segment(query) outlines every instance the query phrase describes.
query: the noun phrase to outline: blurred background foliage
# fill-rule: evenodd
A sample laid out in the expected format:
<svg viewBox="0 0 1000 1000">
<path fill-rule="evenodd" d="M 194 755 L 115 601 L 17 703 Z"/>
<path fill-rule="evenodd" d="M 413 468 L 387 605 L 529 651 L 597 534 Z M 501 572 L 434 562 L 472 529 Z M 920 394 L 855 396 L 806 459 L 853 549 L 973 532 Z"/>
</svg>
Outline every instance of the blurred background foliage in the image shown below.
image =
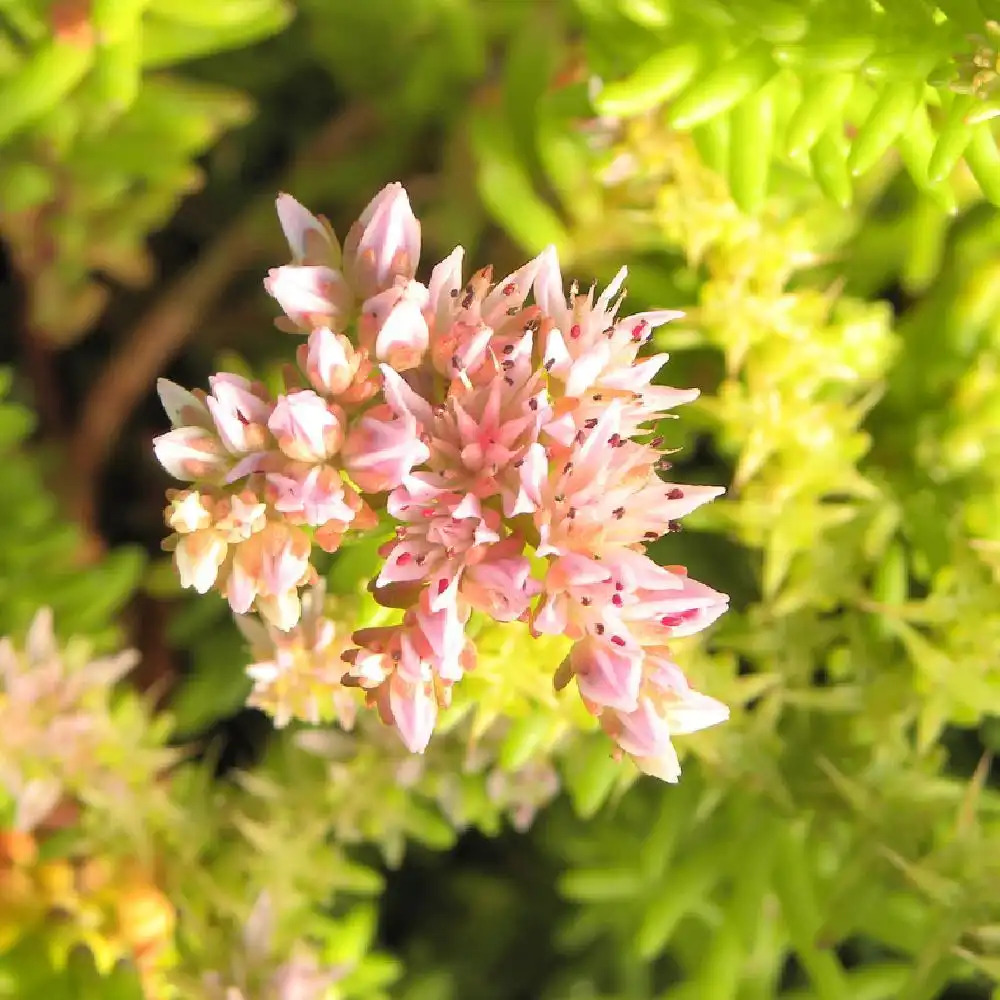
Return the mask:
<svg viewBox="0 0 1000 1000">
<path fill-rule="evenodd" d="M 0 998 L 216 997 L 234 985 L 250 1000 L 293 997 L 280 974 L 296 954 L 330 971 L 316 997 L 440 1000 L 919 1000 L 1000 997 L 1000 794 L 990 762 L 1000 743 L 1000 452 L 1000 6 L 992 0 L 28 0 L 0 0 L 0 236 L 3 252 L 0 430 L 0 629 L 20 648 L 37 609 L 52 606 L 59 641 L 82 636 L 96 655 L 128 644 L 140 650 L 140 666 L 100 704 L 119 731 L 180 748 L 140 794 L 62 802 L 31 838 L 13 832 L 15 800 L 0 798 Z M 734 706 L 731 723 L 684 740 L 685 776 L 677 788 L 640 780 L 554 708 L 546 677 L 562 654 L 525 636 L 479 638 L 485 661 L 425 758 L 412 760 L 370 719 L 351 732 L 272 728 L 263 714 L 245 709 L 247 655 L 221 601 L 181 594 L 159 550 L 164 476 L 151 459 L 150 437 L 165 427 L 151 388 L 158 374 L 196 385 L 217 369 L 267 371 L 290 357 L 259 278 L 287 254 L 272 209 L 277 189 L 328 215 L 340 232 L 382 183 L 403 179 L 424 225 L 425 261 L 464 243 L 471 260 L 503 267 L 554 242 L 573 277 L 604 281 L 627 262 L 631 305 L 684 307 L 687 318 L 660 331 L 670 384 L 700 386 L 702 398 L 661 430 L 678 446 L 677 479 L 728 484 L 728 493 L 654 548 L 658 557 L 733 595 L 732 612 L 677 653 L 700 687 Z M 358 590 L 376 555 L 359 545 L 332 559 L 328 579 L 348 623 L 372 616 Z M 120 776 L 124 752 L 112 736 L 94 769 Z M 512 690 L 499 665 L 523 662 L 524 684 Z"/>
</svg>

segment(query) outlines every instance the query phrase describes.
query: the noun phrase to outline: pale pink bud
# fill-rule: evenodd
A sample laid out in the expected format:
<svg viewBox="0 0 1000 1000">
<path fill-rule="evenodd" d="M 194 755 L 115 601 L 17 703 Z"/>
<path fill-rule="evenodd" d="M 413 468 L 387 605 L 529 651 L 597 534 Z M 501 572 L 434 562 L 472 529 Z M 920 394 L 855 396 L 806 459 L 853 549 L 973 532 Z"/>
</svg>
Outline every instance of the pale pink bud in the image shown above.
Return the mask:
<svg viewBox="0 0 1000 1000">
<path fill-rule="evenodd" d="M 317 394 L 311 390 L 302 390 L 280 396 L 268 421 L 268 428 L 274 436 L 282 452 L 293 460 L 309 463 L 319 463 L 337 452 L 342 442 L 342 425 L 337 413 Z"/>
<path fill-rule="evenodd" d="M 388 703 L 394 724 L 404 744 L 411 753 L 423 753 L 428 745 L 436 720 L 438 707 L 431 684 L 425 680 L 412 684 L 395 673 L 388 682 Z"/>
<path fill-rule="evenodd" d="M 593 637 L 588 637 L 575 644 L 570 654 L 570 665 L 577 678 L 578 687 L 584 698 L 597 705 L 627 712 L 636 710 L 642 671 L 642 654 L 640 650 L 621 648 Z"/>
<path fill-rule="evenodd" d="M 227 596 L 234 613 L 243 614 L 249 611 L 256 597 L 259 610 L 283 631 L 297 623 L 299 613 L 297 588 L 307 582 L 311 574 L 309 559 L 311 546 L 309 537 L 302 529 L 283 523 L 272 521 L 236 548 L 231 572 L 227 584 Z"/>
<path fill-rule="evenodd" d="M 369 410 L 355 425 L 348 434 L 342 449 L 342 459 L 352 480 L 365 492 L 382 492 L 399 486 L 410 471 L 427 460 L 430 451 L 418 436 L 416 423 L 412 418 L 405 416 L 396 417 L 388 405 L 382 405 Z"/>
<path fill-rule="evenodd" d="M 174 559 L 182 587 L 195 589 L 198 593 L 205 594 L 212 588 L 228 550 L 227 544 L 218 532 L 211 530 L 205 530 L 183 535 L 178 539 L 174 554 Z"/>
<path fill-rule="evenodd" d="M 404 371 L 418 366 L 428 346 L 429 332 L 423 311 L 427 303 L 427 290 L 419 281 L 400 282 L 368 299 L 363 305 L 359 328 L 362 345 L 373 350 L 377 360 L 388 362 L 395 371 Z"/>
<path fill-rule="evenodd" d="M 211 418 L 203 398 L 164 378 L 158 378 L 157 383 L 157 392 L 173 428 L 185 426 L 211 427 Z"/>
<path fill-rule="evenodd" d="M 346 321 L 352 307 L 352 297 L 341 273 L 325 266 L 309 265 L 286 265 L 269 271 L 264 283 L 265 288 L 270 295 L 275 298 L 290 320 L 301 329 L 308 330 L 321 326 L 339 327 Z"/>
<path fill-rule="evenodd" d="M 319 327 L 311 332 L 305 346 L 303 366 L 311 382 L 318 392 L 333 396 L 341 395 L 350 387 L 358 372 L 361 358 L 347 337 L 333 333 L 328 327 Z"/>
<path fill-rule="evenodd" d="M 264 398 L 250 381 L 234 374 L 220 373 L 209 378 L 212 394 L 206 401 L 220 438 L 227 449 L 234 455 L 243 455 L 261 450 L 266 446 L 264 429 L 272 408 L 270 401 Z"/>
<path fill-rule="evenodd" d="M 301 603 L 297 590 L 288 590 L 276 595 L 257 595 L 257 607 L 262 617 L 280 631 L 285 632 L 290 631 L 299 622 L 301 614 Z"/>
<path fill-rule="evenodd" d="M 317 526 L 323 525 L 332 520 L 348 523 L 354 519 L 355 511 L 346 501 L 344 484 L 337 470 L 329 466 L 315 466 L 311 468 L 290 470 L 285 473 L 271 473 L 266 476 L 270 487 L 269 496 L 275 509 L 281 513 L 300 516 L 306 524 Z"/>
<path fill-rule="evenodd" d="M 291 195 L 282 193 L 277 196 L 276 205 L 280 223 L 293 255 L 295 264 L 324 264 L 334 268 L 340 267 L 340 247 L 333 231 L 325 219 L 316 217 L 306 209 Z"/>
<path fill-rule="evenodd" d="M 172 477 L 185 481 L 222 479 L 232 462 L 217 436 L 198 426 L 179 427 L 155 438 L 153 443 L 154 452 L 158 461 Z"/>
<path fill-rule="evenodd" d="M 415 275 L 420 253 L 420 224 L 413 214 L 406 192 L 399 183 L 392 183 L 383 188 L 369 204 L 349 232 L 344 244 L 344 270 L 354 290 L 360 298 L 366 299 L 391 286 L 397 277 L 412 279 Z"/>
</svg>

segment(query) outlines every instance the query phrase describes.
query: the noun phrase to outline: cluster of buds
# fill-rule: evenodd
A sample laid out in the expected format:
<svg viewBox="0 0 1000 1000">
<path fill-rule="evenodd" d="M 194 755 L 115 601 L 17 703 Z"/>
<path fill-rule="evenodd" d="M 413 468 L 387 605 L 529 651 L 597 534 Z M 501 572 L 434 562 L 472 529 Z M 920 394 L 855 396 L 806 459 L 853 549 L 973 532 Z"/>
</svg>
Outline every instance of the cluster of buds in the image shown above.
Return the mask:
<svg viewBox="0 0 1000 1000">
<path fill-rule="evenodd" d="M 222 591 L 238 615 L 255 610 L 280 633 L 295 629 L 301 613 L 300 590 L 317 577 L 309 561 L 313 544 L 333 553 L 346 533 L 395 529 L 380 551 L 384 561 L 370 588 L 379 604 L 404 610 L 400 624 L 357 631 L 344 657 L 342 685 L 359 688 L 412 752 L 423 752 L 455 683 L 475 664 L 476 651 L 465 630 L 473 611 L 503 622 L 528 621 L 535 634 L 565 634 L 575 645 L 555 676 L 558 687 L 576 680 L 582 698 L 620 749 L 648 773 L 675 781 L 680 771 L 670 737 L 725 720 L 726 706 L 693 691 L 671 657 L 666 643 L 706 627 L 726 609 L 727 597 L 689 578 L 682 567 L 659 567 L 645 552 L 646 544 L 679 527 L 679 519 L 723 490 L 665 482 L 660 474 L 669 468 L 655 424 L 698 392 L 652 384 L 667 356 L 640 354 L 655 328 L 680 314 L 661 310 L 619 318 L 625 268 L 601 295 L 572 288 L 568 297 L 552 247 L 497 283 L 487 267 L 463 279 L 461 247 L 432 269 L 427 286 L 416 280 L 421 231 L 402 186 L 392 183 L 376 196 L 340 246 L 331 227 L 285 194 L 278 197 L 278 216 L 292 249 L 293 263 L 270 271 L 264 285 L 286 313 L 279 327 L 306 336 L 280 395 L 232 374 L 214 376 L 210 393 L 189 392 L 163 380 L 159 388 L 174 429 L 155 440 L 156 455 L 167 470 L 191 488 L 171 494 L 166 516 L 178 570 L 185 586 Z"/>
</svg>

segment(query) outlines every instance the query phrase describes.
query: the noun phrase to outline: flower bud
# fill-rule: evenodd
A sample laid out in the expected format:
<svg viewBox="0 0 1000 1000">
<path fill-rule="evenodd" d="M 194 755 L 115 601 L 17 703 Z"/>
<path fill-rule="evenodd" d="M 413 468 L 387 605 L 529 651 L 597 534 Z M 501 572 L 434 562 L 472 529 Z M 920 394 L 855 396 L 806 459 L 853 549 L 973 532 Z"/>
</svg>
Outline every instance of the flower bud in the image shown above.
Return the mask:
<svg viewBox="0 0 1000 1000">
<path fill-rule="evenodd" d="M 279 397 L 268 422 L 268 427 L 276 439 L 280 450 L 291 459 L 312 464 L 322 462 L 339 450 L 342 440 L 342 426 L 337 414 L 321 397 L 311 390 L 302 390 Z"/>
<path fill-rule="evenodd" d="M 399 183 L 392 183 L 383 188 L 369 204 L 348 233 L 344 247 L 344 271 L 352 288 L 360 298 L 366 299 L 392 286 L 397 277 L 412 279 L 415 274 L 420 252 L 420 224 L 414 216 L 405 191 Z"/>
</svg>

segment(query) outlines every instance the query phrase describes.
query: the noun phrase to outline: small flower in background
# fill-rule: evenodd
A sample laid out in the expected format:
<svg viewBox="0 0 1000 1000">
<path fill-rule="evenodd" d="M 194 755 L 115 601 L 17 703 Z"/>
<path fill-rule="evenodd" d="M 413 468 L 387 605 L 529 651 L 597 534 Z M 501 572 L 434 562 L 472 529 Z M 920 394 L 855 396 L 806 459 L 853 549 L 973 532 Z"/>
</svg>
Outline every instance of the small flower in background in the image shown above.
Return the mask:
<svg viewBox="0 0 1000 1000">
<path fill-rule="evenodd" d="M 33 831 L 65 797 L 109 795 L 119 797 L 127 793 L 126 770 L 135 764 L 134 759 L 116 768 L 116 761 L 124 761 L 122 743 L 129 734 L 115 724 L 110 703 L 113 686 L 135 665 L 138 656 L 130 650 L 113 657 L 91 659 L 84 644 L 72 643 L 62 650 L 54 637 L 52 612 L 45 608 L 36 614 L 22 649 L 17 649 L 10 638 L 0 638 L 0 786 L 16 804 L 15 829 Z"/>
<path fill-rule="evenodd" d="M 352 729 L 359 702 L 357 691 L 340 683 L 346 669 L 341 657 L 350 644 L 349 631 L 323 616 L 324 585 L 320 582 L 304 595 L 302 616 L 294 628 L 287 633 L 244 616 L 237 616 L 237 623 L 245 636 L 255 660 L 246 670 L 255 684 L 247 704 L 269 713 L 279 728 L 296 719 L 315 724 L 335 720 L 346 730 Z"/>
<path fill-rule="evenodd" d="M 331 986 L 346 974 L 347 968 L 325 968 L 306 945 L 299 943 L 280 965 L 274 953 L 274 909 L 270 897 L 265 892 L 256 901 L 244 928 L 240 948 L 231 958 L 232 965 L 228 973 L 213 972 L 203 977 L 204 1000 L 324 1000 Z"/>
<path fill-rule="evenodd" d="M 210 397 L 161 383 L 161 395 L 175 429 L 156 441 L 163 466 L 194 487 L 172 496 L 166 519 L 183 584 L 223 592 L 239 616 L 256 610 L 268 625 L 245 628 L 256 650 L 254 703 L 271 710 L 279 723 L 336 714 L 350 724 L 346 687 L 357 687 L 413 753 L 424 751 L 455 684 L 475 665 L 476 648 L 466 635 L 473 611 L 502 622 L 527 621 L 535 634 L 566 635 L 576 644 L 556 674 L 558 688 L 575 678 L 585 704 L 622 751 L 648 772 L 675 781 L 679 770 L 669 737 L 724 720 L 725 707 L 691 691 L 677 667 L 667 668 L 665 642 L 702 630 L 726 610 L 728 597 L 688 578 L 682 567 L 661 568 L 645 554 L 645 544 L 680 528 L 678 520 L 723 490 L 663 482 L 663 443 L 652 428 L 698 392 L 652 384 L 668 356 L 639 356 L 655 329 L 681 314 L 663 309 L 622 317 L 624 267 L 602 293 L 566 290 L 553 248 L 497 282 L 485 267 L 463 282 L 461 247 L 432 269 L 428 286 L 416 281 L 421 230 L 402 187 L 393 183 L 380 191 L 351 229 L 341 250 L 332 229 L 286 194 L 278 198 L 278 215 L 292 251 L 292 263 L 270 272 L 264 285 L 287 314 L 281 328 L 308 335 L 297 356 L 301 371 L 275 400 L 249 381 L 223 374 L 213 377 Z M 318 626 L 315 591 L 304 624 L 300 588 L 316 583 L 311 547 L 335 552 L 346 534 L 378 527 L 396 529 L 379 551 L 384 561 L 370 588 L 378 603 L 404 612 L 397 624 L 357 630 L 336 668 L 332 624 Z"/>
</svg>

